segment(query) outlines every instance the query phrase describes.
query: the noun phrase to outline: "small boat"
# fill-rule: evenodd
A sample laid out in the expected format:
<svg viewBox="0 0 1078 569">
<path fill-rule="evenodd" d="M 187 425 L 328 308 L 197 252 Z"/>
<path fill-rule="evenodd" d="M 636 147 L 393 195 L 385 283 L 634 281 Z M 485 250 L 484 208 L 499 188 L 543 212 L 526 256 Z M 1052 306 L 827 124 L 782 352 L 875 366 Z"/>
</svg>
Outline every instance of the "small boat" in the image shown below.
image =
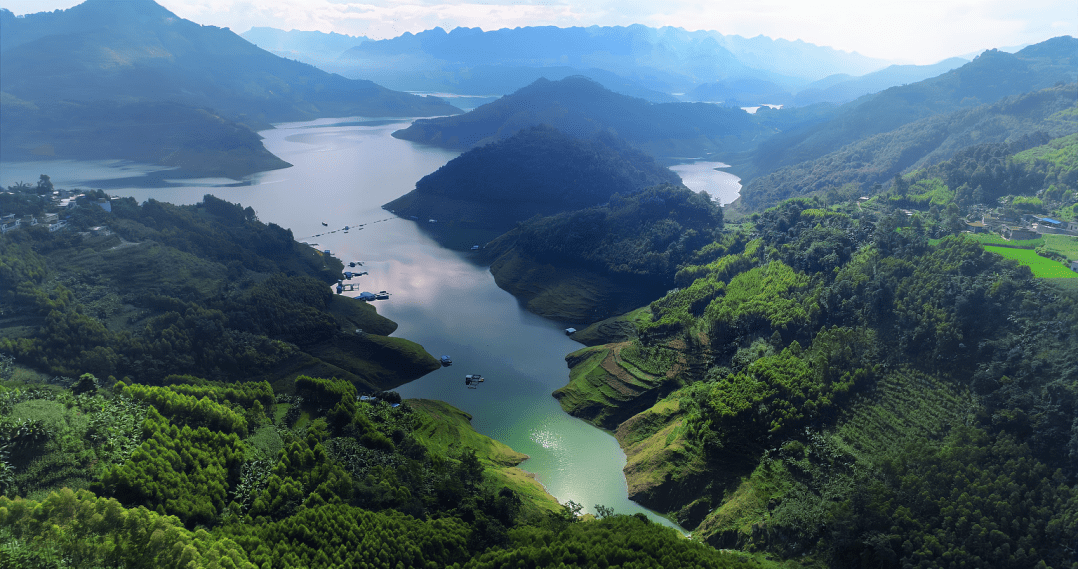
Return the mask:
<svg viewBox="0 0 1078 569">
<path fill-rule="evenodd" d="M 389 299 L 390 294 L 386 291 L 382 290 L 384 291 L 379 291 L 375 296 L 377 300 L 384 300 Z"/>
<path fill-rule="evenodd" d="M 343 231 L 348 231 L 350 229 L 349 226 L 345 226 L 343 229 L 345 230 Z"/>
<path fill-rule="evenodd" d="M 447 355 L 443 355 L 440 359 L 442 365 L 447 367 L 451 365 L 452 365 L 452 359 Z"/>
<path fill-rule="evenodd" d="M 329 225 L 325 222 L 321 222 L 322 226 L 327 226 Z"/>
<path fill-rule="evenodd" d="M 470 374 L 465 376 L 466 382 L 475 383 L 481 383 L 485 381 L 484 377 L 478 374 Z"/>
<path fill-rule="evenodd" d="M 476 251 L 479 250 L 479 245 L 473 245 L 471 248 L 472 251 Z"/>
</svg>

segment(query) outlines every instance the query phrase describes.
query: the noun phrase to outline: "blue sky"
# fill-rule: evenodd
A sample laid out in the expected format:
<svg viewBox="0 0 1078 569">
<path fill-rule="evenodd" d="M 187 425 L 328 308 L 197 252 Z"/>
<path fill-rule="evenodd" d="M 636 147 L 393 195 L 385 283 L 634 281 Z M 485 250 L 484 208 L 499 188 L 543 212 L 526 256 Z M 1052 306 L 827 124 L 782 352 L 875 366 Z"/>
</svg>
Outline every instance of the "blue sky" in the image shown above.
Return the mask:
<svg viewBox="0 0 1078 569">
<path fill-rule="evenodd" d="M 656 27 L 669 25 L 692 30 L 710 30 L 749 37 L 760 35 L 814 43 L 901 63 L 932 63 L 948 57 L 972 54 L 987 48 L 1020 46 L 1060 35 L 1078 36 L 1078 7 L 1073 0 L 914 0 L 895 1 L 831 0 L 822 1 L 746 0 L 737 3 L 723 0 L 616 0 L 509 0 L 457 2 L 442 0 L 159 0 L 162 5 L 182 17 L 201 23 L 228 27 L 240 33 L 257 26 L 344 33 L 380 39 L 439 26 L 448 29 L 461 26 L 489 29 L 539 25 L 572 26 L 643 24 Z M 19 14 L 67 8 L 80 2 L 71 0 L 0 0 L 0 6 Z"/>
</svg>

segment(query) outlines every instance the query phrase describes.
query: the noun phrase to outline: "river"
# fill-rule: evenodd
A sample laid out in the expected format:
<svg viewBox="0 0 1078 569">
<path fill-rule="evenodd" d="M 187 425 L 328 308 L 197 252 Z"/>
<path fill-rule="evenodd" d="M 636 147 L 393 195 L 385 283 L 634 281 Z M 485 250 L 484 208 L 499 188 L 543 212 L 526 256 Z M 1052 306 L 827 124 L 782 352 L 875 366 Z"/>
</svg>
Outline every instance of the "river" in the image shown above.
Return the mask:
<svg viewBox="0 0 1078 569">
<path fill-rule="evenodd" d="M 5 187 L 19 181 L 35 182 L 41 173 L 48 173 L 57 187 L 107 187 L 110 194 L 182 204 L 196 203 L 207 193 L 254 208 L 260 220 L 290 228 L 297 239 L 328 250 L 343 261 L 362 261 L 369 274 L 356 281 L 367 291 L 389 290 L 391 299 L 376 302 L 378 312 L 400 324 L 395 335 L 419 342 L 434 356 L 450 355 L 455 363 L 397 389 L 403 397 L 441 399 L 472 415 L 474 428 L 530 456 L 521 466 L 535 476 L 559 502 L 573 500 L 590 513 L 598 503 L 624 514 L 642 512 L 661 524 L 677 526 L 629 500 L 623 472 L 626 457 L 612 435 L 564 413 L 550 393 L 568 382 L 565 355 L 582 347 L 564 334 L 564 325 L 529 314 L 514 297 L 497 287 L 490 272 L 469 253 L 444 249 L 420 231 L 417 224 L 390 215 L 379 207 L 413 189 L 417 181 L 459 153 L 394 139 L 389 134 L 409 123 L 350 118 L 283 124 L 262 134 L 266 148 L 294 167 L 251 176 L 243 186 L 224 179 L 172 180 L 170 187 L 151 187 L 169 179 L 157 167 L 113 162 L 64 162 L 4 163 L 0 169 L 0 183 Z M 732 201 L 730 175 L 716 170 L 716 163 L 679 166 L 688 186 L 708 191 L 721 203 Z M 466 389 L 463 374 L 480 373 L 488 379 L 477 389 Z"/>
</svg>

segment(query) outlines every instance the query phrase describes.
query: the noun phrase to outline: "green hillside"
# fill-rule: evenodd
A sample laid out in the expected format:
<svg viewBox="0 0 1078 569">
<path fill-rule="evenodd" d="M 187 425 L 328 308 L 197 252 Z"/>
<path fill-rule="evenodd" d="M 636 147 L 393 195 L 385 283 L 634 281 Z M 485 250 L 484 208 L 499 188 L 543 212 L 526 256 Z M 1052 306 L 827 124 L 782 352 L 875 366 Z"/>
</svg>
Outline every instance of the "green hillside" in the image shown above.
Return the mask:
<svg viewBox="0 0 1078 569">
<path fill-rule="evenodd" d="M 454 234 L 464 233 L 477 236 L 464 244 L 485 242 L 536 215 L 547 215 L 599 205 L 618 195 L 628 195 L 657 184 L 681 184 L 679 176 L 612 133 L 604 132 L 591 139 L 579 139 L 547 126 L 536 126 L 523 130 L 504 140 L 469 150 L 418 181 L 415 190 L 383 206 L 401 216 L 423 221 L 436 218 L 437 224 L 427 228 L 444 240 L 452 240 Z"/>
<path fill-rule="evenodd" d="M 993 50 L 986 51 L 968 64 L 933 78 L 867 95 L 845 105 L 827 121 L 781 132 L 761 144 L 744 160 L 737 160 L 737 172 L 745 179 L 750 179 L 790 166 L 818 159 L 856 141 L 898 129 L 903 126 L 925 118 L 994 103 L 1003 99 L 1047 88 L 1059 83 L 1070 84 L 1078 80 L 1077 38 L 1062 36 L 1029 46 L 1014 54 Z"/>
<path fill-rule="evenodd" d="M 638 321 L 636 338 L 572 353 L 570 383 L 556 393 L 567 411 L 614 431 L 627 455 L 626 475 L 632 499 L 672 515 L 714 547 L 756 551 L 838 567 L 969 564 L 1014 567 L 1033 565 L 1069 566 L 1074 552 L 1066 536 L 1078 535 L 1078 491 L 1073 417 L 1078 408 L 1078 362 L 1070 346 L 1078 335 L 1078 309 L 1071 292 L 964 237 L 950 237 L 929 245 L 925 228 L 901 213 L 868 213 L 851 204 L 827 209 L 817 200 L 792 200 L 749 218 L 743 227 L 696 251 L 675 274 L 679 287 L 650 304 L 650 317 Z M 1052 403 L 1036 398 L 1038 393 L 1052 393 Z M 996 527 L 995 540 L 980 537 Z"/>
<path fill-rule="evenodd" d="M 498 285 L 521 298 L 532 312 L 564 321 L 590 323 L 638 306 L 671 286 L 676 268 L 690 258 L 693 251 L 710 241 L 723 224 L 722 211 L 705 193 L 695 193 L 682 186 L 654 186 L 629 195 L 612 195 L 608 203 L 552 216 L 532 218 L 488 243 L 484 252 L 492 259 L 491 270 Z"/>
<path fill-rule="evenodd" d="M 419 346 L 405 339 L 388 337 L 397 326 L 360 301 L 333 295 L 329 285 L 341 277 L 342 263 L 294 241 L 290 231 L 258 221 L 252 210 L 207 195 L 199 205 L 180 207 L 151 200 L 140 206 L 129 198 L 111 200 L 111 213 L 93 205 L 77 208 L 67 229 L 51 233 L 44 225 L 17 230 L 0 240 L 0 265 L 4 309 L 0 321 L 0 351 L 44 372 L 71 377 L 90 372 L 102 378 L 134 376 L 143 381 L 156 381 L 170 374 L 192 374 L 219 381 L 247 379 L 282 381 L 307 372 L 346 378 L 369 391 L 397 386 L 439 367 L 436 361 Z M 95 226 L 107 226 L 108 234 L 80 234 Z"/>
<path fill-rule="evenodd" d="M 1037 146 L 1051 139 L 1072 135 L 1077 131 L 1075 87 L 1071 84 L 1009 98 L 994 104 L 925 118 L 891 131 L 853 140 L 836 150 L 814 159 L 781 168 L 753 179 L 743 187 L 736 208 L 749 211 L 765 208 L 791 197 L 824 193 L 839 188 L 849 188 L 853 198 L 874 193 L 874 185 L 887 183 L 899 174 L 931 167 L 946 160 L 965 160 L 973 170 L 987 157 L 979 156 L 962 157 L 975 149 L 1003 145 L 1009 155 Z M 1019 189 L 1004 193 L 1022 193 Z"/>
</svg>

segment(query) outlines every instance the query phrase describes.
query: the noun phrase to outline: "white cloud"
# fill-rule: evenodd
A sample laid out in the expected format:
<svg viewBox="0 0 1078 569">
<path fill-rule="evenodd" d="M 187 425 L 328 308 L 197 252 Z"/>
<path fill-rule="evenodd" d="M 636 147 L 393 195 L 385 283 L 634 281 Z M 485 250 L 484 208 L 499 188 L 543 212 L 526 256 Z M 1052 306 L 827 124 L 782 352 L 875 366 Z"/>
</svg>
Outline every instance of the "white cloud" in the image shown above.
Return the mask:
<svg viewBox="0 0 1078 569">
<path fill-rule="evenodd" d="M 1061 34 L 1078 35 L 1078 15 L 1073 0 L 890 0 L 871 2 L 860 0 L 819 0 L 811 2 L 788 0 L 663 0 L 480 1 L 450 2 L 443 0 L 367 0 L 363 2 L 340 0 L 163 0 L 159 2 L 180 16 L 201 23 L 229 27 L 240 33 L 254 26 L 327 31 L 384 39 L 437 26 L 449 29 L 460 26 L 490 29 L 535 25 L 577 26 L 645 24 L 651 26 L 676 26 L 691 30 L 711 30 L 750 37 L 758 35 L 805 41 L 885 59 L 926 63 L 987 48 L 1031 44 Z M 0 0 L 0 5 L 18 14 L 68 7 L 77 3 L 71 0 Z"/>
</svg>

